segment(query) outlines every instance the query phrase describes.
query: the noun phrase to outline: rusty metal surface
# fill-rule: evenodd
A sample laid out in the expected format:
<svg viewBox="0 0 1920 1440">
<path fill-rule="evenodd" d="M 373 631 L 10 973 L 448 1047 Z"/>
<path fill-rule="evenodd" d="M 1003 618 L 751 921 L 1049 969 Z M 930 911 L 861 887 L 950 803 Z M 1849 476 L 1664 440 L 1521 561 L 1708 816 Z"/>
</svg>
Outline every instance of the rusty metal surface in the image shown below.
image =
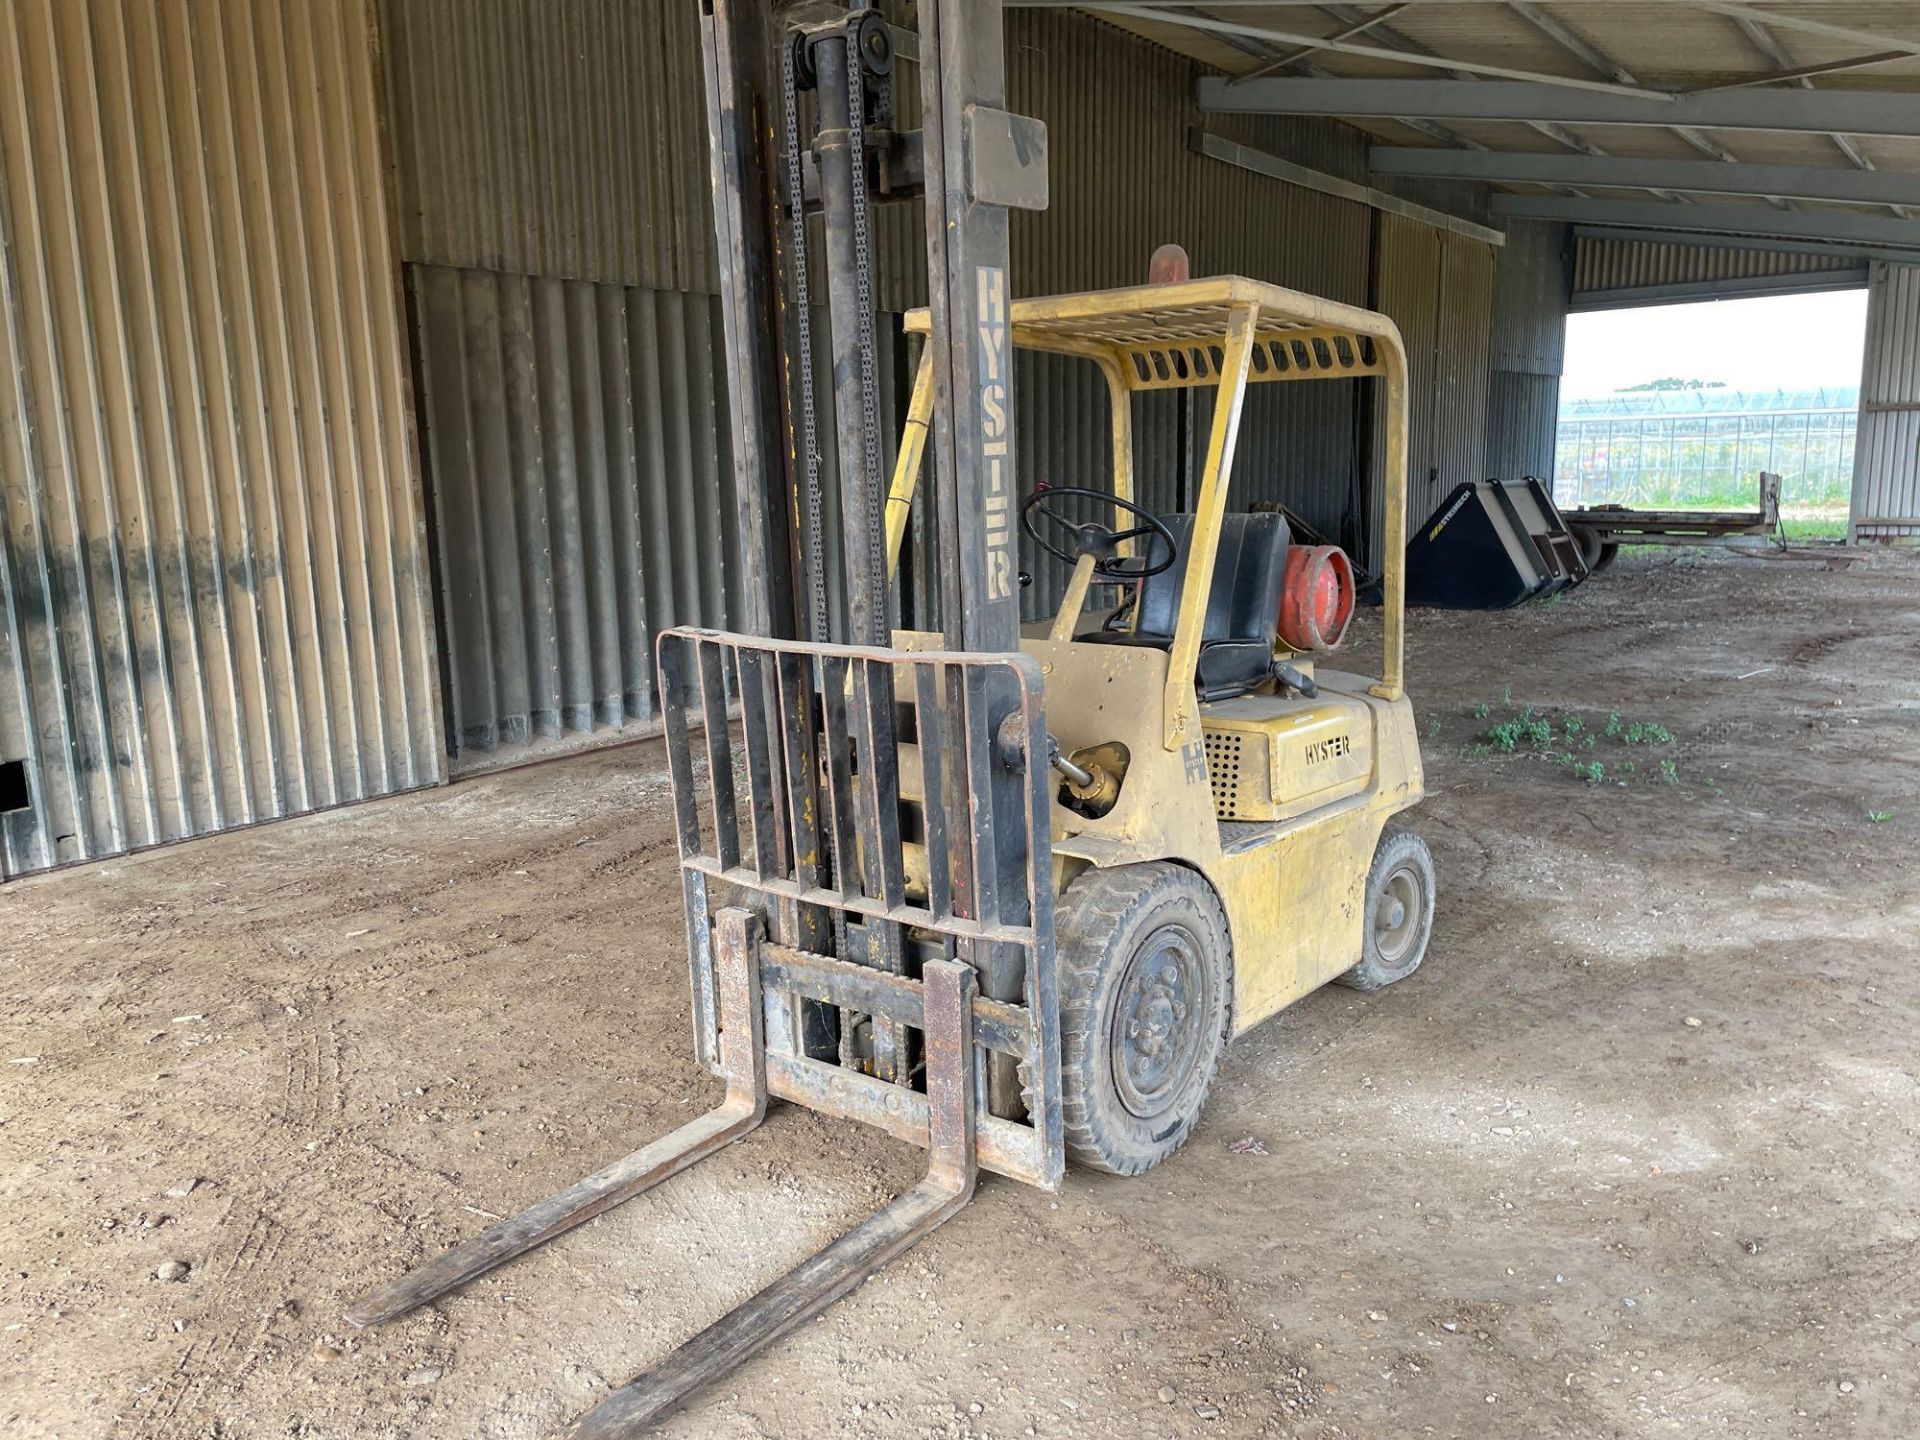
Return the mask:
<svg viewBox="0 0 1920 1440">
<path fill-rule="evenodd" d="M 369 16 L 350 0 L 17 0 L 0 8 L 0 460 L 6 511 L 0 557 L 0 762 L 21 762 L 31 805 L 0 818 L 0 876 L 35 870 L 437 782 L 443 774 L 437 680 Z"/>
<path fill-rule="evenodd" d="M 362 1327 L 388 1322 L 467 1284 L 483 1274 L 664 1181 L 754 1129 L 765 1115 L 767 1093 L 761 1020 L 758 918 L 736 908 L 715 915 L 714 969 L 720 1009 L 719 1049 L 727 1091 L 720 1105 L 678 1129 L 456 1247 L 351 1304 L 347 1320 Z"/>
</svg>

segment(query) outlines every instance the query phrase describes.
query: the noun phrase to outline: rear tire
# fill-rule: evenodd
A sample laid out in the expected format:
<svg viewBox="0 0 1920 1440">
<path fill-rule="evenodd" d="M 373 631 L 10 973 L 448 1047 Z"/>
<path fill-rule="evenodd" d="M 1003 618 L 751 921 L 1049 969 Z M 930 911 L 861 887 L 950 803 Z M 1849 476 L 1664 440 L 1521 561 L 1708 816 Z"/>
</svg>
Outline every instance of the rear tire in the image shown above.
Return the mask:
<svg viewBox="0 0 1920 1440">
<path fill-rule="evenodd" d="M 1160 1163 L 1190 1137 L 1218 1068 L 1230 1027 L 1232 970 L 1228 925 L 1218 898 L 1204 878 L 1175 864 L 1156 862 L 1087 871 L 1061 895 L 1056 925 L 1062 1033 L 1062 1104 L 1066 1144 L 1075 1161 L 1113 1174 L 1136 1175 Z"/>
<path fill-rule="evenodd" d="M 1373 991 L 1411 976 L 1422 962 L 1431 935 L 1436 886 L 1430 851 L 1422 838 L 1412 830 L 1390 825 L 1384 830 L 1368 873 L 1365 892 L 1363 956 L 1360 962 L 1334 981 L 1360 991 Z"/>
</svg>

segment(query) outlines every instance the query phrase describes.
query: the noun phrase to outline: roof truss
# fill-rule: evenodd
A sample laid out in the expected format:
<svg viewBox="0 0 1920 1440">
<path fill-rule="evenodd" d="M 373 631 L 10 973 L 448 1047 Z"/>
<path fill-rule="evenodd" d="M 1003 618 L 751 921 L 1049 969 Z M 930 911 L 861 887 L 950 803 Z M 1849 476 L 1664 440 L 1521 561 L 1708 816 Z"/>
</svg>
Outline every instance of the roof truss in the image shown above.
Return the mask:
<svg viewBox="0 0 1920 1440">
<path fill-rule="evenodd" d="M 1732 130 L 1910 136 L 1920 129 L 1920 97 L 1907 93 L 1848 90 L 1734 90 L 1674 96 L 1653 92 L 1602 91 L 1511 80 L 1472 82 L 1427 79 L 1267 78 L 1232 87 L 1228 78 L 1208 76 L 1199 80 L 1198 105 L 1203 112 L 1280 114 L 1387 119 L 1406 117 L 1637 126 L 1690 126 Z"/>
<path fill-rule="evenodd" d="M 1668 190 L 1705 194 L 1790 197 L 1803 200 L 1875 205 L 1920 205 L 1920 176 L 1822 166 L 1741 163 L 1529 153 L 1455 151 L 1437 148 L 1377 147 L 1371 151 L 1371 167 L 1376 174 L 1504 183 Z"/>
</svg>

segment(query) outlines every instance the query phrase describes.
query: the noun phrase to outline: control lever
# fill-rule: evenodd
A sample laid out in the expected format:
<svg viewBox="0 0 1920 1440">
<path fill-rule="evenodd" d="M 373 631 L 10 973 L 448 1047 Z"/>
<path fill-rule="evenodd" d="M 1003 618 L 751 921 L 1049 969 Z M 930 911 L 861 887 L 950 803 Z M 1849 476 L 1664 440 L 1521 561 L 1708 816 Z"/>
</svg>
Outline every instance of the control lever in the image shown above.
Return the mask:
<svg viewBox="0 0 1920 1440">
<path fill-rule="evenodd" d="M 1317 683 L 1303 671 L 1289 663 L 1275 660 L 1272 667 L 1272 672 L 1276 680 L 1282 685 L 1296 691 L 1306 698 L 1316 698 L 1318 693 Z"/>
</svg>

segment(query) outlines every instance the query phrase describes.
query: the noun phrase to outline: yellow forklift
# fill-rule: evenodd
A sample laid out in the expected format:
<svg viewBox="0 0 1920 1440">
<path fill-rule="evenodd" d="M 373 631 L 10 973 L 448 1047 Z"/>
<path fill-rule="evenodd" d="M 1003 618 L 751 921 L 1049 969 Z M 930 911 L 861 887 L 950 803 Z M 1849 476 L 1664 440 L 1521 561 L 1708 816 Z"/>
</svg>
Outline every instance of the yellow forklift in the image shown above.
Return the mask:
<svg viewBox="0 0 1920 1440">
<path fill-rule="evenodd" d="M 1423 796 L 1417 728 L 1402 686 L 1406 366 L 1399 331 L 1385 316 L 1235 276 L 1012 302 L 1009 328 L 1015 349 L 1078 357 L 1098 367 L 1107 384 L 1114 467 L 1110 492 L 1037 486 L 1024 501 L 1023 524 L 1036 545 L 1075 566 L 1056 615 L 1026 629 L 1020 648 L 1041 670 L 1052 763 L 1063 777 L 1049 814 L 1067 1145 L 1073 1159 L 1123 1175 L 1147 1170 L 1183 1142 L 1196 1120 L 1225 1042 L 1332 979 L 1368 991 L 1408 976 L 1422 961 L 1432 920 L 1435 882 L 1427 847 L 1414 831 L 1387 823 Z M 1320 664 L 1340 636 L 1315 627 L 1314 601 L 1351 613 L 1351 569 L 1322 565 L 1322 585 L 1297 595 L 1321 551 L 1294 544 L 1284 514 L 1228 512 L 1230 467 L 1248 385 L 1379 378 L 1385 410 L 1384 650 L 1377 679 Z M 1213 387 L 1212 429 L 1192 514 L 1154 516 L 1135 501 L 1131 397 L 1144 391 Z M 888 553 L 897 558 L 921 468 L 934 388 L 931 362 L 920 364 L 888 503 Z M 939 637 L 899 632 L 894 643 L 907 651 L 938 644 Z M 925 874 L 924 850 L 907 842 L 909 873 Z M 919 309 L 905 318 L 908 332 L 927 333 L 930 315 Z M 1104 609 L 1089 604 L 1097 586 L 1125 597 Z"/>
<path fill-rule="evenodd" d="M 681 628 L 660 634 L 657 655 L 683 890 L 697 1055 L 726 1085 L 718 1107 L 359 1300 L 348 1318 L 365 1326 L 400 1317 L 655 1185 L 757 1128 L 773 1098 L 870 1125 L 930 1152 L 926 1179 L 614 1392 L 578 1424 L 580 1437 L 632 1436 L 847 1291 L 969 1202 L 981 1168 L 1056 1191 L 1068 1161 L 1130 1175 L 1163 1161 L 1192 1133 L 1227 1040 L 1331 979 L 1369 990 L 1408 976 L 1423 959 L 1433 918 L 1433 866 L 1416 834 L 1389 821 L 1423 794 L 1416 728 L 1402 688 L 1407 372 L 1401 337 L 1387 317 L 1236 276 L 1016 301 L 1007 282 L 1007 208 L 1045 205 L 1045 129 L 1005 110 L 998 0 L 920 0 L 921 132 L 902 134 L 892 112 L 892 27 L 864 6 L 783 29 L 750 84 L 763 11 L 735 0 L 702 0 L 729 379 L 748 548 L 791 523 L 792 589 L 760 549 L 747 549 L 750 633 Z M 1327 663 L 1354 605 L 1352 569 L 1337 551 L 1295 544 L 1284 515 L 1228 512 L 1235 442 L 1249 385 L 1361 379 L 1379 383 L 1384 652 L 1374 677 Z M 1106 377 L 1114 471 L 1108 490 L 1022 486 L 1014 472 L 1012 368 L 1018 350 L 1079 357 Z M 926 200 L 931 304 L 904 322 L 925 341 L 890 487 L 883 486 L 869 202 L 905 192 Z M 1153 515 L 1135 498 L 1133 396 L 1191 386 L 1215 390 L 1206 458 L 1191 513 Z M 822 218 L 842 542 L 830 565 L 814 412 L 808 216 Z M 939 632 L 892 628 L 893 577 L 916 497 L 935 541 Z M 790 228 L 778 266 L 753 221 L 774 54 L 787 162 L 774 191 Z M 1018 530 L 1074 567 L 1055 615 L 1021 626 Z M 765 336 L 784 327 L 789 397 Z"/>
</svg>

